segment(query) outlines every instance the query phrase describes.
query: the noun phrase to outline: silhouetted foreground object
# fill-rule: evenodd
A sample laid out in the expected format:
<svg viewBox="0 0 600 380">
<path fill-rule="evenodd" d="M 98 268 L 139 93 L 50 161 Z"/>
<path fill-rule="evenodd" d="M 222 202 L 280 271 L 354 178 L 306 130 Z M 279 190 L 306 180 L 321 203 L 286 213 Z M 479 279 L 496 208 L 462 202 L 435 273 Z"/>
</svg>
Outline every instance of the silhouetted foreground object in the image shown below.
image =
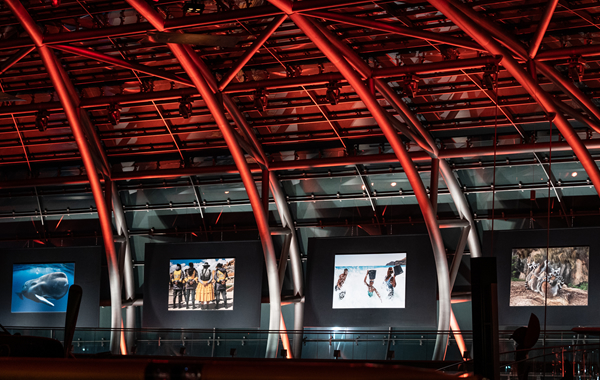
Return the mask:
<svg viewBox="0 0 600 380">
<path fill-rule="evenodd" d="M 71 345 L 75 330 L 80 308 L 82 296 L 82 288 L 78 285 L 73 284 L 69 289 L 68 301 L 65 322 L 64 345 L 64 356 L 69 357 L 71 350 Z"/>
<path fill-rule="evenodd" d="M 31 336 L 11 335 L 3 328 L 4 332 L 0 332 L 0 357 L 20 358 L 63 358 L 69 356 L 71 349 L 71 344 L 75 330 L 77 320 L 82 297 L 82 288 L 77 285 L 72 285 L 69 290 L 68 301 L 65 322 L 65 337 L 64 346 L 57 340 L 48 338 Z M 0 379 L 5 378 L 5 374 L 0 371 Z M 42 367 L 35 366 L 41 371 L 43 371 Z M 23 378 L 21 375 L 12 379 Z M 0 368 L 4 368 L 1 364 Z"/>
<path fill-rule="evenodd" d="M 124 357 L 112 359 L 99 358 L 95 359 L 32 359 L 18 358 L 10 359 L 0 358 L 0 380 L 9 379 L 86 379 L 92 377 L 96 379 L 192 379 L 215 380 L 235 379 L 256 380 L 262 379 L 279 380 L 309 379 L 313 380 L 362 379 L 437 380 L 457 380 L 456 376 L 448 375 L 432 369 L 416 368 L 391 364 L 335 360 L 236 359 L 227 358 L 219 359 L 192 359 L 187 357 L 131 359 Z M 477 380 L 475 376 L 462 377 L 461 380 Z"/>
<path fill-rule="evenodd" d="M 527 380 L 530 366 L 530 364 L 527 360 L 529 351 L 538 341 L 540 333 L 540 325 L 539 320 L 536 315 L 532 313 L 527 327 L 520 327 L 515 330 L 511 336 L 511 337 L 516 343 L 515 361 L 517 362 L 517 375 L 519 380 Z"/>
<path fill-rule="evenodd" d="M 479 257 L 477 258 L 471 258 L 471 280 L 472 302 L 473 340 L 473 345 L 474 373 L 484 378 L 494 380 L 499 379 L 498 309 L 497 292 L 497 282 L 496 257 Z"/>
</svg>

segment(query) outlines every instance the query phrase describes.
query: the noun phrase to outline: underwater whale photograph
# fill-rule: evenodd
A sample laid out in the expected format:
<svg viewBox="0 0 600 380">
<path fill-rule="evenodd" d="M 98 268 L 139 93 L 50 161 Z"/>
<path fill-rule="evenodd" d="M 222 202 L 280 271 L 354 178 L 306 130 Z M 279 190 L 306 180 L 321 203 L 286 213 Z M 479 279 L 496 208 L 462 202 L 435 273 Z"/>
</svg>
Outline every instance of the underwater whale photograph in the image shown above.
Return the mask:
<svg viewBox="0 0 600 380">
<path fill-rule="evenodd" d="M 54 263 L 36 264 L 29 263 L 25 264 L 14 264 L 13 268 L 11 312 L 16 313 L 57 312 L 66 312 L 69 288 L 74 282 L 75 263 Z"/>
</svg>

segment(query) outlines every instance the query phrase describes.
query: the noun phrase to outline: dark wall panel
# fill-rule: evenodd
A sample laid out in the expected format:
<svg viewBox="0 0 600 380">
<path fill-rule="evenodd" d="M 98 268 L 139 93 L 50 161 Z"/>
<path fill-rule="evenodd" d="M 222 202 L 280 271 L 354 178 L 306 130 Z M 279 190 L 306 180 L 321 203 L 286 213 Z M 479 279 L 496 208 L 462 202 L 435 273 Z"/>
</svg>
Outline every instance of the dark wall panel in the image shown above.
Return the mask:
<svg viewBox="0 0 600 380">
<path fill-rule="evenodd" d="M 260 328 L 261 284 L 264 262 L 261 244 L 259 241 L 241 241 L 239 242 L 211 242 L 168 244 L 146 244 L 144 275 L 144 290 L 143 327 L 152 328 Z M 167 309 L 169 274 L 169 260 L 210 259 L 216 258 L 235 258 L 234 310 L 201 310 L 171 311 Z"/>
<path fill-rule="evenodd" d="M 75 263 L 74 282 L 82 287 L 83 293 L 78 320 L 77 327 L 98 327 L 99 319 L 99 294 L 102 247 L 62 247 L 60 248 L 40 248 L 16 250 L 4 250 L 0 256 L 0 277 L 3 285 L 0 289 L 0 315 L 0 323 L 6 326 L 33 327 L 64 327 L 66 313 L 62 312 L 12 313 L 11 308 L 13 269 L 13 264 L 40 264 Z"/>
<path fill-rule="evenodd" d="M 498 231 L 493 232 L 493 241 L 494 247 L 493 254 L 497 257 L 498 269 L 498 296 L 499 326 L 507 328 L 527 325 L 531 313 L 536 314 L 543 326 L 545 312 L 547 328 L 570 328 L 580 325 L 597 325 L 597 317 L 600 313 L 600 279 L 598 257 L 600 250 L 600 228 L 570 228 L 565 229 L 540 230 Z M 546 248 L 549 244 L 549 248 L 589 246 L 589 266 L 588 299 L 587 306 L 572 306 L 566 305 L 546 306 L 546 313 L 543 306 L 510 306 L 511 268 L 512 250 L 522 248 Z M 490 251 L 492 232 L 488 231 L 484 233 L 484 247 L 488 250 L 487 255 L 492 255 Z"/>
<path fill-rule="evenodd" d="M 397 235 L 393 236 L 382 236 L 331 238 L 310 238 L 308 250 L 305 325 L 311 327 L 397 327 L 413 329 L 430 329 L 436 327 L 437 315 L 437 306 L 436 293 L 437 285 L 435 265 L 430 241 L 428 235 Z M 335 254 L 368 254 L 370 253 L 406 253 L 406 289 L 405 308 L 383 309 L 332 309 L 332 303 L 335 282 L 334 273 Z M 383 297 L 384 290 L 380 289 Z"/>
</svg>

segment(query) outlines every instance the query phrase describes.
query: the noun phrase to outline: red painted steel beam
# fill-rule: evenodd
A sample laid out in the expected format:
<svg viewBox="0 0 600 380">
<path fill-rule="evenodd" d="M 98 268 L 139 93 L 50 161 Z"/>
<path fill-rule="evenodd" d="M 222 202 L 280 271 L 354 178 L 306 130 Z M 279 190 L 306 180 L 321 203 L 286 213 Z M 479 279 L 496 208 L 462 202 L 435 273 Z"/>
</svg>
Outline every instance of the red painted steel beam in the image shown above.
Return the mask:
<svg viewBox="0 0 600 380">
<path fill-rule="evenodd" d="M 314 169 L 335 167 L 354 166 L 360 164 L 382 164 L 397 163 L 399 159 L 393 154 L 378 154 L 301 160 L 279 161 L 271 162 L 269 167 L 270 171 L 310 170 Z M 235 165 L 216 165 L 212 166 L 191 167 L 176 169 L 150 170 L 126 172 L 114 172 L 110 175 L 113 181 L 120 181 L 187 177 L 193 175 L 200 175 L 238 174 L 239 172 Z M 85 184 L 89 182 L 85 176 L 69 176 L 5 181 L 0 182 L 0 189 L 25 188 L 32 187 Z M 497 145 L 496 155 L 502 157 L 519 154 L 534 153 L 547 153 L 550 147 L 550 143 L 531 143 L 525 144 Z M 489 157 L 494 155 L 493 147 L 488 147 L 445 149 L 440 150 L 439 159 L 470 158 Z M 429 164 L 432 158 L 425 152 L 413 152 L 409 154 L 414 162 Z M 568 152 L 572 151 L 571 147 L 565 142 L 552 142 L 552 152 Z M 591 150 L 600 150 L 600 139 L 584 140 L 587 148 Z M 248 164 L 249 170 L 256 174 L 262 173 L 262 169 L 257 164 Z"/>
<path fill-rule="evenodd" d="M 284 22 L 287 17 L 286 15 L 280 15 L 273 20 L 261 34 L 243 54 L 236 62 L 232 68 L 223 76 L 218 86 L 218 91 L 223 91 L 231 81 L 261 47 L 265 44 L 268 39 L 277 29 Z"/>
<path fill-rule="evenodd" d="M 554 115 L 554 123 L 571 147 L 583 166 L 595 187 L 598 194 L 600 194 L 600 172 L 597 165 L 591 157 L 587 149 L 564 116 L 557 108 L 554 103 L 552 98 L 531 77 L 519 64 L 506 49 L 485 32 L 479 28 L 474 20 L 479 16 L 472 16 L 468 17 L 446 0 L 427 0 L 436 8 L 484 47 L 491 53 L 496 55 L 500 55 L 504 57 L 501 63 L 523 87 L 549 115 Z M 518 50 L 520 46 L 514 46 L 514 50 Z"/>
<path fill-rule="evenodd" d="M 223 94 L 222 98 L 224 106 L 242 133 L 246 137 L 248 144 L 254 147 L 253 152 L 258 153 L 259 154 L 252 154 L 257 161 L 267 168 L 268 168 L 268 161 L 257 137 L 252 130 L 247 121 L 238 108 L 237 104 L 234 102 L 228 94 Z M 212 91 L 216 93 L 218 92 L 218 84 L 213 74 L 205 63 L 190 46 L 184 48 L 200 72 L 206 80 Z"/>
<path fill-rule="evenodd" d="M 585 57 L 600 56 L 600 44 L 591 44 L 587 45 L 572 47 L 560 48 L 539 52 L 536 57 L 536 61 L 556 60 L 561 59 L 567 59 L 573 56 L 580 56 Z"/>
<path fill-rule="evenodd" d="M 572 80 L 566 78 L 555 69 L 552 65 L 536 60 L 536 66 L 539 71 L 556 85 L 586 112 L 590 116 L 597 121 L 600 121 L 600 111 L 591 99 L 587 96 L 574 84 Z"/>
<path fill-rule="evenodd" d="M 535 58 L 537 53 L 546 31 L 549 25 L 559 0 L 549 0 L 549 3 L 545 9 L 541 19 L 538 24 L 536 32 L 531 42 L 529 47 L 528 54 L 531 59 Z"/>
<path fill-rule="evenodd" d="M 109 274 L 109 279 L 111 295 L 111 351 L 114 355 L 119 352 L 119 330 L 121 326 L 121 284 L 119 278 L 118 264 L 112 230 L 112 219 L 110 211 L 106 204 L 98 173 L 97 173 L 93 157 L 84 132 L 85 128 L 80 119 L 79 111 L 62 76 L 57 59 L 52 51 L 43 44 L 41 32 L 35 22 L 28 13 L 19 0 L 5 0 L 5 2 L 19 21 L 33 41 L 56 90 L 67 116 L 84 164 L 98 212 L 106 254 Z"/>
<path fill-rule="evenodd" d="M 31 47 L 25 47 L 21 49 L 16 53 L 12 56 L 8 58 L 0 63 L 0 75 L 7 71 L 9 69 L 36 48 L 33 46 Z"/>
<path fill-rule="evenodd" d="M 428 74 L 459 70 L 465 70 L 484 67 L 489 64 L 499 63 L 500 57 L 488 56 L 468 59 L 444 61 L 392 67 L 372 70 L 372 77 L 375 79 L 384 79 L 402 76 L 408 74 Z M 324 84 L 334 81 L 345 81 L 345 78 L 339 73 L 327 73 L 314 75 L 289 78 L 273 79 L 259 81 L 229 84 L 224 90 L 225 93 L 234 93 L 254 91 L 259 88 L 284 88 Z"/>
<path fill-rule="evenodd" d="M 298 14 L 291 14 L 290 18 L 329 59 L 352 86 L 378 123 L 402 166 L 412 187 L 425 220 L 435 255 L 438 278 L 449 278 L 448 267 L 445 255 L 445 250 L 442 238 L 436 218 L 434 214 L 422 181 L 409 155 L 394 128 L 387 118 L 386 113 L 380 106 L 376 99 L 363 83 L 362 79 L 327 38 L 320 33 L 310 20 Z M 448 333 L 450 321 L 450 295 L 448 285 L 442 281 L 438 281 L 440 296 L 438 329 L 441 333 L 436 341 L 433 357 L 437 359 L 441 358 L 442 342 L 445 348 Z M 277 0 L 269 0 L 281 9 L 285 9 L 285 1 Z"/>
<path fill-rule="evenodd" d="M 372 77 L 376 79 L 384 79 L 402 76 L 408 74 L 422 74 L 441 73 L 449 71 L 474 69 L 499 62 L 499 57 L 486 56 L 477 58 L 436 62 L 392 67 L 373 70 Z M 260 88 L 266 89 L 275 88 L 291 88 L 312 85 L 324 85 L 332 81 L 346 81 L 340 73 L 321 74 L 289 78 L 273 79 L 230 84 L 224 89 L 224 93 L 231 94 L 254 91 Z M 115 104 L 130 104 L 163 100 L 178 99 L 184 96 L 191 96 L 198 95 L 197 88 L 183 88 L 172 90 L 134 93 L 130 94 L 88 98 L 81 99 L 81 107 L 90 108 Z M 40 110 L 58 110 L 62 108 L 59 102 L 47 102 L 1 107 L 0 115 L 31 113 Z"/>
<path fill-rule="evenodd" d="M 362 164 L 376 164 L 397 163 L 399 159 L 393 154 L 380 154 L 376 155 L 348 156 L 341 157 L 314 159 L 270 162 L 269 170 L 273 171 L 308 170 L 321 168 L 351 166 Z M 229 174 L 234 174 L 238 172 L 234 165 L 215 166 L 134 172 L 116 173 L 112 175 L 113 180 L 129 180 L 171 178 L 194 175 Z M 497 145 L 496 155 L 503 156 L 531 153 L 548 153 L 550 146 L 549 142 L 524 144 Z M 489 147 L 446 149 L 440 150 L 438 159 L 469 158 L 489 157 L 494 155 L 494 148 Z M 409 155 L 414 162 L 429 163 L 432 158 L 425 152 L 414 152 Z M 568 152 L 572 150 L 567 142 L 554 142 L 551 149 L 555 152 Z M 600 139 L 584 141 L 588 149 L 600 150 Z M 255 173 L 261 173 L 259 165 L 249 165 L 250 170 Z"/>
<path fill-rule="evenodd" d="M 533 70 L 538 69 L 585 111 L 588 115 L 593 116 L 596 120 L 600 120 L 600 111 L 592 101 L 575 86 L 571 80 L 567 80 L 551 66 L 537 59 L 534 65 L 531 61 L 527 50 L 516 38 L 512 37 L 498 26 L 491 22 L 480 17 L 480 15 L 468 6 L 458 3 L 453 3 L 453 7 L 458 9 L 460 13 L 466 15 L 466 19 L 474 22 L 485 31 L 502 43 L 505 47 L 512 51 L 517 57 L 523 60 L 529 60 L 530 66 Z M 534 74 L 528 82 L 535 85 L 539 83 L 536 76 Z M 536 100 L 544 108 L 546 106 L 537 99 Z M 561 123 L 562 115 L 559 115 L 558 123 Z M 528 90 L 529 93 L 535 98 L 535 94 Z M 539 85 L 537 89 L 533 89 L 534 92 L 538 91 Z M 557 125 L 560 130 L 561 125 Z M 518 80 L 514 74 L 512 75 Z"/>
<path fill-rule="evenodd" d="M 181 29 L 219 24 L 232 23 L 239 21 L 272 17 L 283 14 L 280 10 L 270 5 L 247 8 L 225 12 L 211 13 L 194 16 L 187 16 L 166 20 L 163 26 L 167 29 Z M 62 44 L 87 40 L 98 40 L 110 37 L 112 38 L 136 35 L 157 30 L 150 22 L 143 22 L 113 27 L 109 27 L 71 32 L 63 32 L 43 36 L 43 44 Z M 355 5 L 370 2 L 351 0 L 342 1 L 330 0 L 326 1 L 318 0 L 309 0 L 298 3 L 293 11 L 302 12 Z M 33 46 L 33 40 L 26 38 L 16 38 L 0 42 L 0 50 L 9 50 Z"/>
<path fill-rule="evenodd" d="M 172 73 L 155 68 L 127 61 L 88 49 L 65 45 L 60 45 L 49 45 L 54 49 L 55 49 L 109 64 L 140 72 L 160 78 L 170 81 L 188 86 L 193 86 L 192 82 L 186 79 L 180 77 Z"/>
<path fill-rule="evenodd" d="M 459 38 L 443 35 L 445 34 L 423 31 L 416 29 L 403 27 L 398 25 L 394 25 L 366 18 L 367 17 L 360 18 L 345 14 L 319 11 L 306 13 L 306 16 L 314 17 L 356 26 L 383 31 L 408 37 L 426 40 L 473 50 L 482 51 L 486 51 L 476 43 Z"/>
<path fill-rule="evenodd" d="M 269 293 L 271 300 L 269 330 L 277 330 L 280 325 L 280 313 L 281 309 L 279 281 L 274 247 L 270 232 L 267 214 L 263 208 L 259 193 L 250 170 L 243 151 L 236 138 L 237 134 L 230 125 L 224 113 L 222 104 L 212 90 L 193 59 L 182 45 L 169 43 L 169 47 L 198 90 L 214 118 L 232 155 L 234 161 L 238 169 L 248 195 L 257 224 L 263 248 L 267 270 Z M 131 6 L 151 23 L 159 31 L 165 31 L 165 22 L 161 15 L 157 12 L 144 0 L 127 0 Z M 278 338 L 272 334 L 269 334 L 267 344 L 267 357 L 276 357 L 277 352 Z"/>
</svg>

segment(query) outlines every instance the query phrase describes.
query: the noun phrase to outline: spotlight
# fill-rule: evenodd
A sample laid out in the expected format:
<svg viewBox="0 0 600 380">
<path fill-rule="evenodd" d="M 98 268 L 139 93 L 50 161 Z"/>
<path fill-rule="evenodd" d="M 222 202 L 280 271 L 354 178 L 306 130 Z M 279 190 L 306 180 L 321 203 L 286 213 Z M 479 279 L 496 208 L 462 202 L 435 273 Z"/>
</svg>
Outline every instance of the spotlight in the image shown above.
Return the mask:
<svg viewBox="0 0 600 380">
<path fill-rule="evenodd" d="M 490 91 L 493 91 L 495 86 L 495 82 L 498 74 L 498 69 L 496 65 L 487 65 L 484 69 L 482 80 L 484 87 Z"/>
<path fill-rule="evenodd" d="M 257 110 L 261 111 L 265 111 L 266 108 L 268 104 L 268 96 L 267 98 L 268 93 L 263 89 L 259 89 L 254 92 L 253 97 L 254 95 L 254 106 Z"/>
<path fill-rule="evenodd" d="M 54 7 L 58 7 L 61 3 L 61 1 L 59 0 L 51 0 L 51 6 Z"/>
<path fill-rule="evenodd" d="M 415 97 L 418 90 L 418 82 L 420 78 L 417 76 L 413 74 L 409 74 L 401 78 L 401 82 L 402 90 L 406 97 L 413 98 Z"/>
<path fill-rule="evenodd" d="M 182 118 L 187 119 L 191 118 L 192 112 L 192 105 L 190 101 L 189 102 L 189 97 L 184 97 L 180 100 L 179 109 L 179 114 Z"/>
<path fill-rule="evenodd" d="M 568 72 L 569 76 L 572 80 L 577 82 L 581 82 L 583 78 L 585 67 L 585 61 L 579 56 L 572 56 L 569 61 Z"/>
<path fill-rule="evenodd" d="M 571 176 L 574 177 L 575 177 L 579 174 L 576 172 L 572 172 Z"/>
<path fill-rule="evenodd" d="M 328 102 L 332 105 L 337 105 L 339 101 L 340 97 L 340 87 L 339 82 L 335 81 L 331 81 L 327 86 L 326 94 L 326 98 Z"/>
<path fill-rule="evenodd" d="M 394 187 L 398 184 L 396 182 L 392 182 L 391 185 L 393 187 Z"/>
<path fill-rule="evenodd" d="M 202 14 L 205 8 L 205 5 L 203 0 L 192 0 L 184 2 L 183 10 L 184 9 L 186 13 L 197 13 Z"/>
<path fill-rule="evenodd" d="M 48 122 L 49 116 L 47 111 L 45 110 L 39 110 L 36 115 L 35 124 L 37 128 L 40 132 L 45 132 L 48 126 Z"/>
<path fill-rule="evenodd" d="M 456 49 L 452 48 L 448 48 L 446 49 L 442 49 L 441 52 L 444 60 L 456 60 L 459 58 L 460 54 Z"/>
<path fill-rule="evenodd" d="M 120 106 L 115 104 L 111 104 L 108 108 L 108 112 L 107 116 L 109 121 L 112 125 L 117 125 L 120 121 Z"/>
</svg>

